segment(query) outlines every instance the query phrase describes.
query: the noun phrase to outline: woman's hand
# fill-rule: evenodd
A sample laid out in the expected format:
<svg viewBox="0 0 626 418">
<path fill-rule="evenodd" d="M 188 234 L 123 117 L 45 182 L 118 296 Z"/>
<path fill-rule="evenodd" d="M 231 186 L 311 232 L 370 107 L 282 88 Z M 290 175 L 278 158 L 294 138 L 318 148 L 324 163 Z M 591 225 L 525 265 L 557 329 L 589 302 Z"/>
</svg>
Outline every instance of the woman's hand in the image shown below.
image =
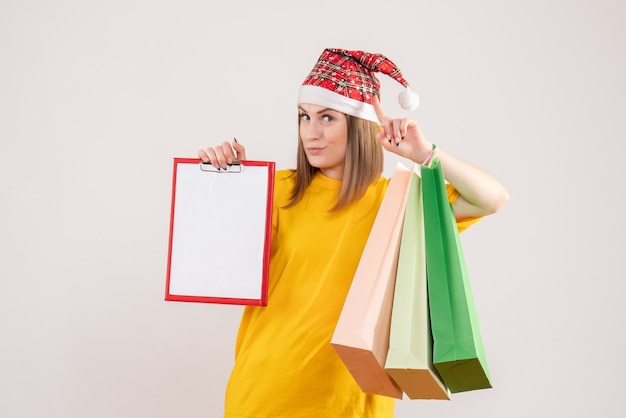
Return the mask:
<svg viewBox="0 0 626 418">
<path fill-rule="evenodd" d="M 237 160 L 246 160 L 245 147 L 234 139 L 232 143 L 224 142 L 222 144 L 204 149 L 198 150 L 198 157 L 204 162 L 210 162 L 214 167 L 227 168 L 227 165 L 232 163 Z"/>
<path fill-rule="evenodd" d="M 376 96 L 374 99 L 374 107 L 378 118 L 380 122 L 380 129 L 377 138 L 385 150 L 394 153 L 418 163 L 423 163 L 432 151 L 432 144 L 426 140 L 419 126 L 415 120 L 407 118 L 392 118 L 386 115 Z"/>
<path fill-rule="evenodd" d="M 454 211 L 457 219 L 485 216 L 497 212 L 509 199 L 508 191 L 493 177 L 481 169 L 438 148 L 437 159 L 442 167 L 445 178 L 460 194 L 454 205 Z M 430 155 L 433 145 L 425 139 L 417 123 L 411 119 L 394 119 L 385 115 L 376 97 L 373 104 L 382 127 L 377 137 L 384 149 L 407 158 L 419 164 L 423 164 Z"/>
<path fill-rule="evenodd" d="M 419 126 L 415 120 L 406 118 L 398 119 L 387 117 L 381 119 L 381 128 L 377 138 L 385 150 L 409 159 L 419 164 L 424 162 L 432 151 L 432 144 L 426 140 Z"/>
</svg>

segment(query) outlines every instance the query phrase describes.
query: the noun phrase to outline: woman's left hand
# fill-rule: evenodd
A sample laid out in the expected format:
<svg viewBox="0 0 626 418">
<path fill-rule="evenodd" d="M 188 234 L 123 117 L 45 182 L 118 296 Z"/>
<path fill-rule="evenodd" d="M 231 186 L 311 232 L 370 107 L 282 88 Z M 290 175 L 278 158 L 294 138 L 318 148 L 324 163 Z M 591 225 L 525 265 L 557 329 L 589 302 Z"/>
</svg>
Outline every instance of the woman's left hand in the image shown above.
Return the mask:
<svg viewBox="0 0 626 418">
<path fill-rule="evenodd" d="M 488 215 L 497 211 L 508 201 L 509 197 L 507 190 L 493 177 L 481 169 L 446 152 L 438 149 L 437 159 L 443 168 L 445 178 L 460 194 L 454 205 L 454 212 L 457 219 L 463 219 Z M 416 121 L 407 118 L 395 119 L 386 116 L 383 111 L 376 97 L 373 103 L 381 126 L 378 138 L 384 149 L 409 159 L 418 164 L 423 164 L 432 151 L 433 144 L 425 139 Z"/>
<path fill-rule="evenodd" d="M 408 118 L 393 118 L 386 116 L 376 97 L 374 106 L 380 123 L 380 129 L 377 138 L 385 150 L 389 151 L 411 160 L 417 163 L 422 163 L 428 156 L 432 150 L 432 143 L 426 140 L 418 124 L 415 120 Z"/>
</svg>

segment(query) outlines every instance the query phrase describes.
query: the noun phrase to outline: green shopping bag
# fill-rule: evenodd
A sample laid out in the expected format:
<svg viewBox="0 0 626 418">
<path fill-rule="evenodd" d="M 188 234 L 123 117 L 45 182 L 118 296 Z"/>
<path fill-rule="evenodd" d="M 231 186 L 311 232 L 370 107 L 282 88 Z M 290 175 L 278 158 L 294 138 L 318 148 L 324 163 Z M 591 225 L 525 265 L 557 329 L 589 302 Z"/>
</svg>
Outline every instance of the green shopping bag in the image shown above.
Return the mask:
<svg viewBox="0 0 626 418">
<path fill-rule="evenodd" d="M 432 362 L 432 340 L 428 307 L 425 243 L 420 177 L 413 171 L 411 178 L 404 217 L 397 267 L 389 337 L 389 346 L 385 366 L 386 371 L 410 399 L 435 399 L 450 400 L 450 393 L 442 382 Z"/>
<path fill-rule="evenodd" d="M 429 306 L 433 339 L 433 362 L 447 387 L 453 393 L 492 387 L 487 366 L 486 358 L 464 256 L 452 207 L 448 200 L 442 168 L 436 159 L 430 166 L 421 166 L 424 219 L 425 233 Z"/>
</svg>

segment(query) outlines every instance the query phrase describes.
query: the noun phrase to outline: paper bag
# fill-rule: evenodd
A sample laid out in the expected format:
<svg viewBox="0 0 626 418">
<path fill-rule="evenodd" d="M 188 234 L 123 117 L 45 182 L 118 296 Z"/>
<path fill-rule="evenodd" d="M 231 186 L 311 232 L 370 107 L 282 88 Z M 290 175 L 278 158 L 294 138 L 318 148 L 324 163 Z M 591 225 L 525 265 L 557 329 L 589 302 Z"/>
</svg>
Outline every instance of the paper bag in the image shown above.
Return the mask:
<svg viewBox="0 0 626 418">
<path fill-rule="evenodd" d="M 433 351 L 433 362 L 445 384 L 452 393 L 492 387 L 487 366 L 486 358 L 464 256 L 452 207 L 448 200 L 442 168 L 436 160 L 432 167 L 421 166 L 424 220 L 425 226 L 428 290 L 432 333 L 434 342 Z"/>
<path fill-rule="evenodd" d="M 432 362 L 432 340 L 428 307 L 425 243 L 420 176 L 413 172 L 406 207 L 398 261 L 392 312 L 388 355 L 385 364 L 386 371 L 410 399 L 450 399 L 450 393 L 441 380 Z"/>
<path fill-rule="evenodd" d="M 398 253 L 405 205 L 411 173 L 407 168 L 398 163 L 382 201 L 363 252 L 331 341 L 332 345 L 360 387 L 364 392 L 383 395 L 402 399 L 402 392 L 384 369 L 388 349 L 390 320 Z"/>
</svg>

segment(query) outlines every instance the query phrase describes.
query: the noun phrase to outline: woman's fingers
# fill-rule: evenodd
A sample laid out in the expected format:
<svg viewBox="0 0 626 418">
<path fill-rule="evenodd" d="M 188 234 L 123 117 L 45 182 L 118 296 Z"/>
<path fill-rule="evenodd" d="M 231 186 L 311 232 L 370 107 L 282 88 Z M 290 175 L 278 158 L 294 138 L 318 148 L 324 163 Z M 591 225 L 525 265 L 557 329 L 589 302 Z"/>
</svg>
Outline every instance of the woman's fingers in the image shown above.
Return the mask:
<svg viewBox="0 0 626 418">
<path fill-rule="evenodd" d="M 231 164 L 236 160 L 245 160 L 245 147 L 234 140 L 232 145 L 228 142 L 223 142 L 222 144 L 204 149 L 198 150 L 198 156 L 202 161 L 211 163 L 214 167 L 227 168 L 227 164 Z"/>
<path fill-rule="evenodd" d="M 198 152 L 198 156 L 203 162 L 207 162 L 213 164 L 213 162 L 217 160 L 214 149 L 210 147 L 208 148 L 199 150 Z"/>
<path fill-rule="evenodd" d="M 246 160 L 246 154 L 245 147 L 241 144 L 235 139 L 234 139 L 233 143 L 233 147 L 236 152 L 236 159 L 241 160 Z"/>
</svg>

